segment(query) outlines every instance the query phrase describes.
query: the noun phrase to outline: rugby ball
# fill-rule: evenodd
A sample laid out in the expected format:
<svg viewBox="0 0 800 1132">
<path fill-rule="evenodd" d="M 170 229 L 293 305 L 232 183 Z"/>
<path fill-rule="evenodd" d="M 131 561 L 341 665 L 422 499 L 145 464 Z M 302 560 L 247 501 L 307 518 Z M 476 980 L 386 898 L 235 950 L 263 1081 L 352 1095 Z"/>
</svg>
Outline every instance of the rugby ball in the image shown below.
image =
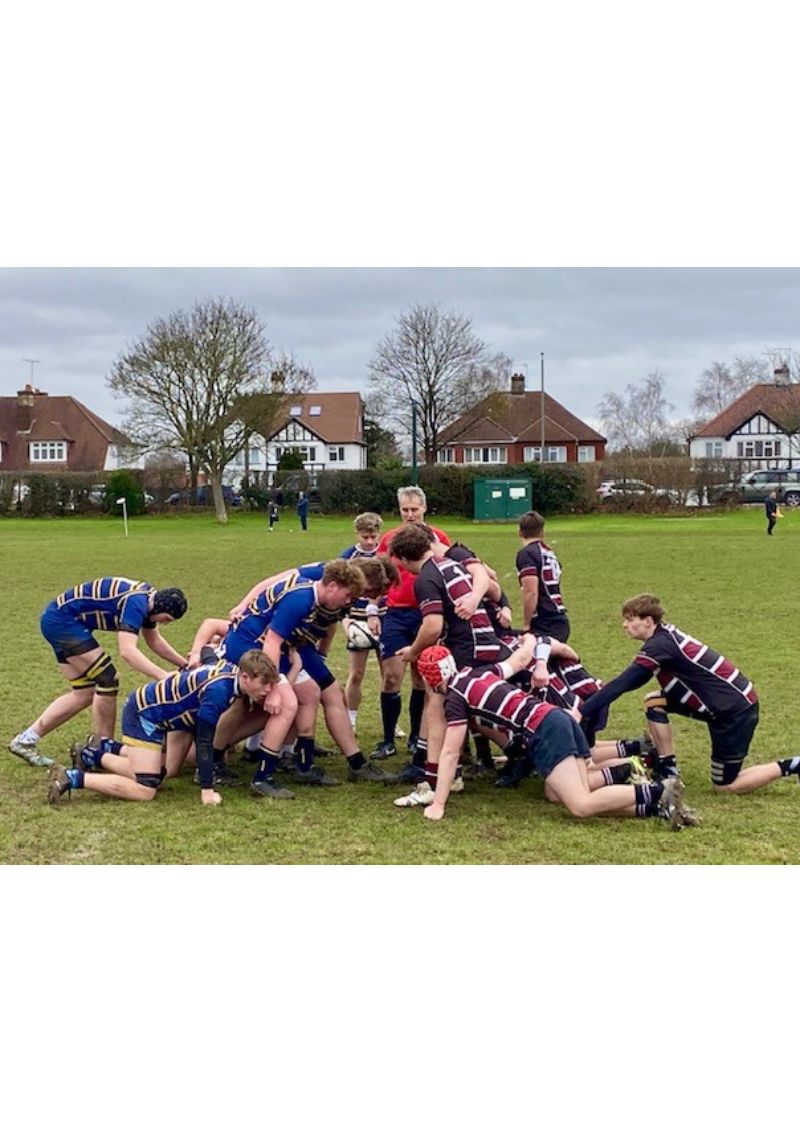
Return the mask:
<svg viewBox="0 0 800 1132">
<path fill-rule="evenodd" d="M 358 651 L 372 649 L 377 649 L 379 644 L 378 638 L 371 632 L 365 624 L 357 621 L 351 621 L 347 631 L 347 646 L 349 650 Z"/>
</svg>

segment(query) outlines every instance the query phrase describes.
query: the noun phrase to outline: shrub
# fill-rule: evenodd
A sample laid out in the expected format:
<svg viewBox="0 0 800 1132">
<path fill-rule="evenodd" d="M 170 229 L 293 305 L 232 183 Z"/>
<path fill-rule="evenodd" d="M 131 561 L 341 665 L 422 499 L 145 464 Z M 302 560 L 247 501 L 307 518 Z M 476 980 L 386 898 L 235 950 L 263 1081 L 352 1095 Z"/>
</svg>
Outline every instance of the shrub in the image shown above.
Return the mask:
<svg viewBox="0 0 800 1132">
<path fill-rule="evenodd" d="M 105 509 L 111 513 L 118 513 L 117 499 L 124 497 L 127 501 L 127 510 L 129 515 L 142 514 L 145 510 L 144 492 L 139 477 L 132 471 L 123 469 L 109 473 L 106 482 Z"/>
</svg>

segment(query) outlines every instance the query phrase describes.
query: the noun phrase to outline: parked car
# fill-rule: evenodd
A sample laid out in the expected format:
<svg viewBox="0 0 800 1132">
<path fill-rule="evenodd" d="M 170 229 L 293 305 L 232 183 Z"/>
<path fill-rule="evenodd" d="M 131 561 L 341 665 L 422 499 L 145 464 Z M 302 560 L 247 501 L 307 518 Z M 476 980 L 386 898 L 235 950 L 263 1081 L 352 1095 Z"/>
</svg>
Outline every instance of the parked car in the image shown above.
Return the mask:
<svg viewBox="0 0 800 1132">
<path fill-rule="evenodd" d="M 87 494 L 87 500 L 92 506 L 100 508 L 105 507 L 106 503 L 106 487 L 102 484 L 98 484 L 92 486 Z M 145 491 L 143 494 L 145 507 L 150 507 L 155 503 L 155 499 L 151 493 Z"/>
<path fill-rule="evenodd" d="M 639 498 L 647 496 L 653 496 L 666 503 L 679 501 L 677 493 L 663 488 L 657 488 L 650 484 L 636 479 L 624 479 L 626 480 L 603 481 L 596 490 L 599 503 L 614 498 Z"/>
<path fill-rule="evenodd" d="M 167 504 L 175 506 L 180 505 L 189 505 L 191 501 L 191 493 L 188 488 L 174 493 L 167 498 Z M 234 492 L 233 488 L 228 485 L 222 485 L 223 500 L 228 507 L 239 507 L 242 501 L 241 496 Z M 197 505 L 202 506 L 208 506 L 213 505 L 212 488 L 208 485 L 200 485 L 197 490 Z"/>
<path fill-rule="evenodd" d="M 800 467 L 786 467 L 788 468 L 763 469 L 746 474 L 737 482 L 712 489 L 710 496 L 711 502 L 722 503 L 763 503 L 773 491 L 778 491 L 778 501 L 790 507 L 800 506 Z"/>
</svg>

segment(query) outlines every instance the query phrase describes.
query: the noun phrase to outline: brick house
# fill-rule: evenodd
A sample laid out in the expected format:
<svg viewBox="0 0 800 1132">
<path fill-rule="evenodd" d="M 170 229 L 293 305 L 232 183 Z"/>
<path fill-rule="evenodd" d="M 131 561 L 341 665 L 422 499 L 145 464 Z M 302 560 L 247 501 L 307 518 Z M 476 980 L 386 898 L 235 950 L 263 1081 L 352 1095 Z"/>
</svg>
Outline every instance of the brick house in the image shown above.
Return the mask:
<svg viewBox="0 0 800 1132">
<path fill-rule="evenodd" d="M 144 467 L 144 462 L 125 435 L 94 413 L 73 396 L 52 396 L 28 384 L 14 396 L 0 397 L 0 472 L 26 473 L 41 472 L 62 472 L 97 473 L 123 468 Z"/>
<path fill-rule="evenodd" d="M 578 418 L 546 392 L 543 397 L 540 391 L 526 391 L 524 374 L 514 374 L 511 379 L 511 388 L 508 394 L 491 394 L 449 425 L 440 435 L 437 462 L 444 464 L 515 464 L 534 461 L 569 463 L 599 462 L 604 458 L 606 439 L 590 426 Z M 542 426 L 542 409 L 544 409 L 544 455 L 541 450 Z"/>
</svg>

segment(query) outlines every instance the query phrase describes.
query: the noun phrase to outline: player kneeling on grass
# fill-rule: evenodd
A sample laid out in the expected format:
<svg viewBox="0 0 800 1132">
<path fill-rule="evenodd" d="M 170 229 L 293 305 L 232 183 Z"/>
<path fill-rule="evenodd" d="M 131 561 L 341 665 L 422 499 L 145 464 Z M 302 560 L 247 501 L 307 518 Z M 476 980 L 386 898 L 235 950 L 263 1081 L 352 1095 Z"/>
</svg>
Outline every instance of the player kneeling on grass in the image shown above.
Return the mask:
<svg viewBox="0 0 800 1132">
<path fill-rule="evenodd" d="M 434 799 L 423 812 L 430 821 L 442 819 L 470 718 L 474 717 L 486 725 L 514 732 L 525 740 L 537 772 L 544 781 L 547 797 L 564 805 L 572 816 L 582 818 L 601 816 L 659 817 L 667 820 L 673 830 L 696 822 L 693 814 L 683 804 L 683 785 L 679 778 L 669 779 L 664 783 L 604 786 L 592 791 L 588 782 L 587 762 L 591 754 L 583 732 L 572 714 L 541 701 L 507 681 L 517 671 L 512 658 L 497 665 L 457 670 L 451 651 L 438 644 L 423 651 L 418 662 L 419 672 L 434 692 L 443 696 L 447 730 L 440 757 Z"/>
<path fill-rule="evenodd" d="M 663 778 L 679 776 L 669 712 L 706 722 L 711 740 L 711 777 L 714 788 L 723 793 L 748 793 L 788 775 L 800 775 L 800 755 L 742 769 L 759 720 L 758 697 L 753 683 L 730 661 L 709 646 L 663 620 L 665 613 L 658 597 L 646 593 L 627 600 L 622 608 L 622 631 L 642 645 L 630 666 L 582 704 L 580 713 L 589 721 L 625 692 L 644 686 L 654 675 L 663 690 L 645 697 L 646 720 L 657 752 L 653 773 Z"/>
<path fill-rule="evenodd" d="M 290 688 L 279 688 L 279 676 L 275 664 L 260 651 L 253 650 L 242 656 L 238 667 L 224 662 L 187 670 L 149 684 L 129 694 L 123 712 L 121 743 L 109 737 L 99 737 L 81 749 L 77 743 L 73 749 L 73 766 L 70 770 L 58 765 L 51 767 L 48 800 L 56 805 L 64 795 L 83 788 L 128 801 L 153 801 L 166 775 L 176 775 L 193 741 L 196 746 L 196 759 L 202 804 L 219 805 L 222 796 L 213 789 L 215 753 L 228 744 L 220 745 L 220 735 L 228 709 L 240 710 L 242 700 L 253 705 L 252 724 L 254 731 L 264 726 L 264 711 L 286 714 L 282 723 L 287 730 L 292 721 L 291 703 L 285 703 L 284 691 L 294 700 Z M 269 779 L 269 753 L 265 752 L 253 783 Z"/>
</svg>

